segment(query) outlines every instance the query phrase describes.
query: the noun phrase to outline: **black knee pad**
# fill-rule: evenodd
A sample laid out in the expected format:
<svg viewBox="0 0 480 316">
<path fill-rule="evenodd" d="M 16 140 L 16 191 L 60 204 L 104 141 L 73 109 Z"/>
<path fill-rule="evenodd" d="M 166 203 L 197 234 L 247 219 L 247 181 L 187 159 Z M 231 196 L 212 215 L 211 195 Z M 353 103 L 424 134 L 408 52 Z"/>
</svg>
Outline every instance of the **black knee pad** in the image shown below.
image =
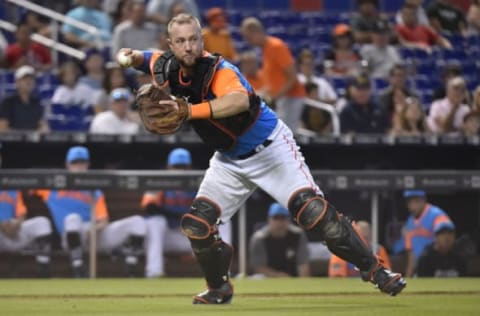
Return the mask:
<svg viewBox="0 0 480 316">
<path fill-rule="evenodd" d="M 210 200 L 203 198 L 197 198 L 193 202 L 189 212 L 182 217 L 181 222 L 181 228 L 183 233 L 191 240 L 203 240 L 208 238 L 217 232 L 216 222 L 220 215 L 220 210 L 218 206 Z"/>
<path fill-rule="evenodd" d="M 66 234 L 67 240 L 67 244 L 69 249 L 71 249 L 76 248 L 81 246 L 80 234 L 76 232 L 69 232 Z"/>
<path fill-rule="evenodd" d="M 307 230 L 311 230 L 324 218 L 327 213 L 336 213 L 335 209 L 322 197 L 317 195 L 312 189 L 305 189 L 294 193 L 290 199 L 288 206 L 289 209 L 298 224 L 303 228 Z"/>
</svg>

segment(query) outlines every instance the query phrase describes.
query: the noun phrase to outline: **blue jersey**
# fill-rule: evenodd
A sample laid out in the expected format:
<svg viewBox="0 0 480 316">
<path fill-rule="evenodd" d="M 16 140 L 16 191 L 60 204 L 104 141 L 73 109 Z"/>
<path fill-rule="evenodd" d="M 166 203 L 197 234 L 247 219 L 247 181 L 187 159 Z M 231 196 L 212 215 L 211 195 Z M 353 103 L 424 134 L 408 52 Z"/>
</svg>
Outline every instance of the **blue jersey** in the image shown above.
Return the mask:
<svg viewBox="0 0 480 316">
<path fill-rule="evenodd" d="M 277 125 L 278 119 L 277 115 L 262 100 L 258 117 L 251 127 L 238 137 L 233 147 L 221 153 L 229 157 L 236 157 L 250 152 L 265 141 Z M 223 59 L 221 59 L 218 65 L 206 96 L 206 101 L 214 99 L 235 91 L 242 92 L 249 94 L 253 94 L 254 90 L 236 66 Z M 144 62 L 138 69 L 150 74 L 150 66 L 152 58 L 158 58 L 158 52 L 143 51 Z"/>
<path fill-rule="evenodd" d="M 10 220 L 14 218 L 21 217 L 25 216 L 26 212 L 26 208 L 23 201 L 21 193 L 18 191 L 12 190 L 7 191 L 0 191 L 0 221 L 6 221 Z"/>
<path fill-rule="evenodd" d="M 171 217 L 167 216 L 168 223 L 170 228 L 177 228 L 179 225 L 181 216 L 189 211 L 195 197 L 196 192 L 192 191 L 182 191 L 167 190 L 163 191 L 151 191 L 144 193 L 141 203 L 142 208 L 146 208 L 150 203 L 161 209 L 168 214 L 175 215 Z"/>
</svg>

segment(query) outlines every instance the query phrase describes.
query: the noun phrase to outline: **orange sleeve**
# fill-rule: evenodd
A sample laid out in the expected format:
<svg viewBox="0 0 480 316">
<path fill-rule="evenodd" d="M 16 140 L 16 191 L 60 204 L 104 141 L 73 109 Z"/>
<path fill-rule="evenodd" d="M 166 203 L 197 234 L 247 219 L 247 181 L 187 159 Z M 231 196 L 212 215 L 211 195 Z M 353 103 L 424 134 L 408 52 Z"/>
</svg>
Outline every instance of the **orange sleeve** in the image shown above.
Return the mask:
<svg viewBox="0 0 480 316">
<path fill-rule="evenodd" d="M 37 189 L 39 190 L 34 190 L 30 191 L 31 193 L 31 194 L 39 196 L 43 201 L 47 201 L 51 192 L 51 190 L 41 189 Z"/>
<path fill-rule="evenodd" d="M 329 262 L 328 275 L 330 277 L 347 277 L 348 275 L 348 269 L 347 262 L 338 257 L 334 255 L 332 255 Z"/>
<path fill-rule="evenodd" d="M 23 196 L 21 192 L 19 191 L 17 191 L 16 201 L 15 212 L 17 218 L 20 217 L 24 217 L 26 214 L 26 207 L 23 200 Z"/>
<path fill-rule="evenodd" d="M 275 48 L 275 53 L 273 56 L 269 56 L 269 58 L 274 58 L 274 59 L 279 67 L 283 69 L 291 66 L 294 64 L 294 60 L 292 55 L 288 47 L 285 43 L 281 42 L 278 42 Z"/>
<path fill-rule="evenodd" d="M 108 213 L 106 204 L 105 197 L 102 193 L 98 198 L 95 204 L 95 215 L 97 220 L 109 219 L 108 218 Z"/>
<path fill-rule="evenodd" d="M 447 223 L 452 221 L 450 219 L 447 215 L 440 215 L 436 217 L 433 224 L 433 228 L 437 227 L 439 224 L 447 222 Z"/>
<path fill-rule="evenodd" d="M 236 92 L 247 93 L 246 89 L 241 82 L 239 77 L 234 70 L 227 68 L 222 68 L 224 69 L 217 70 L 213 79 L 211 87 L 212 87 L 212 92 L 218 97 L 229 94 L 229 93 Z"/>
<path fill-rule="evenodd" d="M 149 204 L 154 204 L 160 206 L 162 205 L 163 197 L 163 191 L 160 191 L 156 193 L 152 192 L 147 192 L 143 195 L 141 203 L 141 207 L 144 208 Z"/>
<path fill-rule="evenodd" d="M 391 269 L 391 263 L 387 251 L 386 253 L 386 249 L 381 245 L 380 244 L 378 250 L 377 254 L 383 262 L 383 264 L 387 269 Z"/>
</svg>

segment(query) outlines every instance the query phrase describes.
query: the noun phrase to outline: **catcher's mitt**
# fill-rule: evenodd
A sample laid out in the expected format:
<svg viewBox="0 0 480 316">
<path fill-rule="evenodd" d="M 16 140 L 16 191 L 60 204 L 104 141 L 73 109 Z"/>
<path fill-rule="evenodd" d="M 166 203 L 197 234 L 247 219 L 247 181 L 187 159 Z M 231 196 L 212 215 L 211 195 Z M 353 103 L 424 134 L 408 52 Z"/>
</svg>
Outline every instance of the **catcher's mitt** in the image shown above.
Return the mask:
<svg viewBox="0 0 480 316">
<path fill-rule="evenodd" d="M 136 101 L 138 105 L 140 117 L 146 129 L 152 133 L 163 134 L 167 134 L 172 133 L 179 129 L 183 122 L 188 118 L 189 112 L 189 105 L 184 99 L 172 97 L 167 91 L 152 84 L 145 84 L 140 87 L 136 95 Z M 171 104 L 159 104 L 163 100 L 170 100 L 175 102 Z"/>
</svg>

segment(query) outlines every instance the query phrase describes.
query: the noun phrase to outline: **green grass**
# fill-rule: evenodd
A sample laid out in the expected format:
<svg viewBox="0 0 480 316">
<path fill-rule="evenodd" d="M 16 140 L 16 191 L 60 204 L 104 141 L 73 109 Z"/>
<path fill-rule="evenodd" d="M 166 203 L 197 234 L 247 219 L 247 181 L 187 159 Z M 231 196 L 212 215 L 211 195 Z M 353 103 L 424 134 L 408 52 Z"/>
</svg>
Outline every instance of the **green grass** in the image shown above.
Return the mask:
<svg viewBox="0 0 480 316">
<path fill-rule="evenodd" d="M 191 306 L 191 295 L 202 290 L 205 282 L 199 279 L 165 279 L 149 280 L 143 279 L 105 280 L 71 280 L 67 279 L 43 280 L 0 280 L 0 316 L 72 315 L 142 315 L 190 315 L 194 316 L 231 315 L 275 316 L 292 315 L 384 315 L 389 316 L 402 315 L 480 315 L 480 279 L 420 279 L 408 280 L 408 286 L 399 297 L 390 297 L 380 293 L 371 286 L 356 279 L 336 279 L 315 278 L 305 279 L 235 280 L 235 296 L 232 304 L 223 306 Z"/>
</svg>

